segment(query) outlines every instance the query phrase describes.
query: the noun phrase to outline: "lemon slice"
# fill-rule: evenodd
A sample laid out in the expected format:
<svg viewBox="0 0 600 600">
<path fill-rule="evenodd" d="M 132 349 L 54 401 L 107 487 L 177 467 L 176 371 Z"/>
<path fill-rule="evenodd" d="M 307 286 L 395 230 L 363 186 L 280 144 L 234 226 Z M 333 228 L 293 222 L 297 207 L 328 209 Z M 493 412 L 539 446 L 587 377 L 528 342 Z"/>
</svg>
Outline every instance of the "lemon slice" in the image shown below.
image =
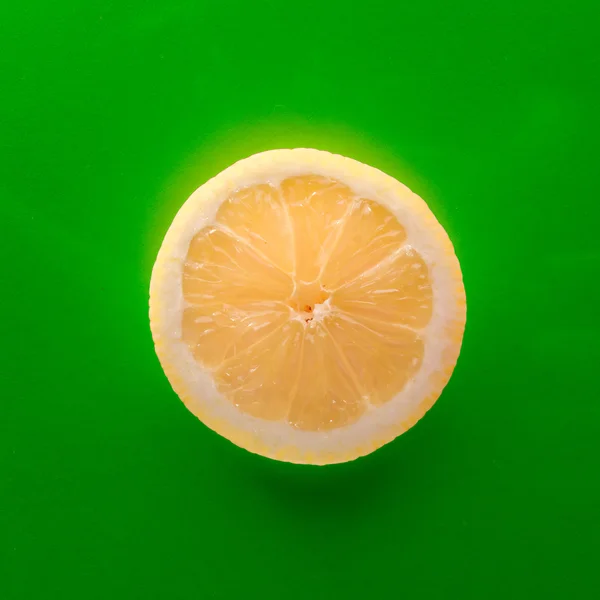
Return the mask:
<svg viewBox="0 0 600 600">
<path fill-rule="evenodd" d="M 466 319 L 466 302 L 460 267 L 449 238 L 422 199 L 392 177 L 351 159 L 312 149 L 266 151 L 236 163 L 196 190 L 181 208 L 164 238 L 153 270 L 150 291 L 150 321 L 156 351 L 169 381 L 188 409 L 212 429 L 243 448 L 271 458 L 298 463 L 328 464 L 350 460 L 373 451 L 410 428 L 435 402 L 450 377 L 458 357 Z"/>
</svg>

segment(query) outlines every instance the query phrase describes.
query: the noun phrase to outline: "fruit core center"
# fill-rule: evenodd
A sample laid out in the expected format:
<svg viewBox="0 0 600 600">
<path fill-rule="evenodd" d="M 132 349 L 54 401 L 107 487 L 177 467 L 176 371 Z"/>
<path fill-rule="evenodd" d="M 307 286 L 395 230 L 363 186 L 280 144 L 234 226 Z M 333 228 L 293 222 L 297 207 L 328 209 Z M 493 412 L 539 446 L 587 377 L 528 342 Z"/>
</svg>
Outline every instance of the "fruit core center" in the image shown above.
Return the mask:
<svg viewBox="0 0 600 600">
<path fill-rule="evenodd" d="M 320 319 L 328 309 L 330 294 L 322 288 L 318 282 L 302 282 L 300 281 L 296 283 L 295 290 L 289 301 L 291 307 L 298 315 L 303 320 L 308 323 L 314 319 Z"/>
</svg>

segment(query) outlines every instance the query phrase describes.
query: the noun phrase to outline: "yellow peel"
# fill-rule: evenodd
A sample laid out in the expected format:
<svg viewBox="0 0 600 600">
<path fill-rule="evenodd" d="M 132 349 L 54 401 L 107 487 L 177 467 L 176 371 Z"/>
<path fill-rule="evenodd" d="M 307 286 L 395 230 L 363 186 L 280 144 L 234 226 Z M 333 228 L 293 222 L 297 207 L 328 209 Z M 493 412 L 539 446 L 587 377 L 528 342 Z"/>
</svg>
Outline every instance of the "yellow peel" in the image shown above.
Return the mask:
<svg viewBox="0 0 600 600">
<path fill-rule="evenodd" d="M 156 352 L 171 385 L 190 411 L 215 431 L 247 450 L 275 459 L 298 463 L 327 464 L 348 461 L 373 451 L 407 430 L 431 407 L 449 380 L 460 350 L 466 317 L 466 302 L 460 267 L 448 236 L 422 199 L 389 175 L 351 159 L 316 150 L 300 149 L 263 152 L 234 164 L 196 190 L 180 209 L 165 237 L 154 266 L 150 289 L 150 321 Z"/>
</svg>

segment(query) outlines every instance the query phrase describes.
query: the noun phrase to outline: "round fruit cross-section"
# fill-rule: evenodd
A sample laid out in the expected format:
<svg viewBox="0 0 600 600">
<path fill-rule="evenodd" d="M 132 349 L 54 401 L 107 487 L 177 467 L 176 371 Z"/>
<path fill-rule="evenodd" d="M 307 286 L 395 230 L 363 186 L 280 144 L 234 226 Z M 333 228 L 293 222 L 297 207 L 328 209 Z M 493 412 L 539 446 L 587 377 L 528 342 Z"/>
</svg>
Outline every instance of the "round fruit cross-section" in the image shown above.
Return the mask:
<svg viewBox="0 0 600 600">
<path fill-rule="evenodd" d="M 277 459 L 321 464 L 351 460 L 388 442 L 416 422 L 437 398 L 449 378 L 458 356 L 467 312 L 459 264 L 447 235 L 422 200 L 393 178 L 356 161 L 314 150 L 281 150 L 256 155 L 234 165 L 195 191 L 179 212 L 165 238 L 153 270 L 150 304 L 151 326 L 158 356 L 173 386 L 188 408 L 209 426 L 243 448 Z"/>
</svg>

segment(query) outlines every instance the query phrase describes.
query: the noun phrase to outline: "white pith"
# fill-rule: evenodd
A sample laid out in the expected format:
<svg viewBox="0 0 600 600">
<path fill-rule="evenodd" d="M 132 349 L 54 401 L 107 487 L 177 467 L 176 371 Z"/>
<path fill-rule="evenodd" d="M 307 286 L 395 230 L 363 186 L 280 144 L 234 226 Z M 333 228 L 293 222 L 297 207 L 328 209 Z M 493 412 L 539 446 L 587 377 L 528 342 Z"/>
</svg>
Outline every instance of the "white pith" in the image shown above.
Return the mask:
<svg viewBox="0 0 600 600">
<path fill-rule="evenodd" d="M 180 385 L 185 388 L 185 401 L 188 408 L 220 433 L 218 423 L 227 423 L 227 429 L 247 434 L 271 457 L 290 447 L 299 448 L 306 454 L 340 456 L 365 453 L 365 449 L 380 445 L 377 440 L 388 441 L 410 426 L 424 399 L 439 393 L 440 378 L 446 381 L 450 374 L 438 376 L 441 365 L 447 364 L 446 356 L 459 354 L 455 333 L 465 322 L 464 305 L 455 301 L 462 289 L 459 266 L 453 254 L 447 254 L 451 245 L 444 231 L 421 199 L 396 180 L 373 168 L 344 157 L 314 150 L 299 149 L 261 153 L 235 164 L 196 190 L 181 208 L 165 237 L 154 267 L 151 285 L 151 311 L 152 331 L 161 363 L 176 371 Z M 406 246 L 414 248 L 427 264 L 433 291 L 433 314 L 427 326 L 418 332 L 425 342 L 421 368 L 414 378 L 391 400 L 382 406 L 365 412 L 355 424 L 325 432 L 300 431 L 284 422 L 265 421 L 245 414 L 219 393 L 214 384 L 210 370 L 199 365 L 182 339 L 182 312 L 185 306 L 182 290 L 182 272 L 190 242 L 198 231 L 214 223 L 218 207 L 238 189 L 261 183 L 277 185 L 285 178 L 298 175 L 320 175 L 338 180 L 352 189 L 356 194 L 380 203 L 394 214 L 407 232 Z M 318 321 L 331 310 L 328 300 L 315 306 L 311 317 Z"/>
</svg>

